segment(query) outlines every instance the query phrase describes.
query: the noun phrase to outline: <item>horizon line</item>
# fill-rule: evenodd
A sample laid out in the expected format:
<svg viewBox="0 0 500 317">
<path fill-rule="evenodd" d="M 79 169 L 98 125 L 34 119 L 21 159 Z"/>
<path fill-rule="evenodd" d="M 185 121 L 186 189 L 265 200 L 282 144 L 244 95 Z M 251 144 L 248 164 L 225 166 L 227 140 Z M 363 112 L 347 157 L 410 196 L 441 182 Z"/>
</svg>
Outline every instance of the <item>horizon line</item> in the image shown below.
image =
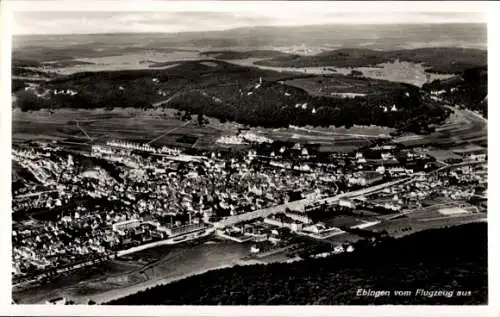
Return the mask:
<svg viewBox="0 0 500 317">
<path fill-rule="evenodd" d="M 159 35 L 164 34 L 191 34 L 198 33 L 221 32 L 244 29 L 267 28 L 296 28 L 301 27 L 324 26 L 387 26 L 410 25 L 467 25 L 483 25 L 487 28 L 488 23 L 475 21 L 473 22 L 429 22 L 421 23 L 417 22 L 397 23 L 330 23 L 295 25 L 264 25 L 246 26 L 223 29 L 203 30 L 168 32 L 146 32 L 142 31 L 134 32 L 122 32 L 76 33 L 22 33 L 16 34 L 12 32 L 11 37 L 24 36 L 64 36 L 93 35 L 105 35 L 124 34 L 122 35 L 131 34 L 155 34 Z"/>
</svg>

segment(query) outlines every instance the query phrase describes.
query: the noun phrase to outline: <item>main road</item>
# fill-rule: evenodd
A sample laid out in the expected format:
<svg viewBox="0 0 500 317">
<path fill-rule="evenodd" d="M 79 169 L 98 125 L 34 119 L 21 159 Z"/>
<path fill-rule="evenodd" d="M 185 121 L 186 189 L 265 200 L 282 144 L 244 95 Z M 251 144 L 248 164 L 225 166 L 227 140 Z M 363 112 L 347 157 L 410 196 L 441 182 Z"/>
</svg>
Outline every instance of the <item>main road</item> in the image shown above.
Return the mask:
<svg viewBox="0 0 500 317">
<path fill-rule="evenodd" d="M 271 215 L 284 212 L 287 208 L 292 209 L 304 209 L 304 207 L 312 203 L 323 203 L 330 204 L 342 198 L 349 198 L 367 194 L 375 192 L 391 186 L 411 180 L 413 178 L 410 177 L 401 179 L 373 186 L 350 192 L 348 192 L 330 197 L 319 199 L 311 198 L 307 198 L 279 205 L 242 214 L 227 217 L 219 221 L 214 223 L 215 229 L 221 229 L 242 222 L 251 220 L 262 217 L 267 217 Z"/>
<path fill-rule="evenodd" d="M 408 183 L 415 180 L 417 176 L 412 176 L 392 181 L 354 191 L 344 193 L 333 196 L 320 199 L 314 198 L 308 198 L 290 202 L 283 204 L 238 215 L 230 216 L 213 223 L 216 229 L 221 229 L 241 222 L 248 221 L 258 218 L 267 217 L 273 214 L 282 213 L 288 208 L 297 210 L 304 209 L 304 207 L 313 203 L 322 204 L 322 203 L 331 204 L 343 198 L 351 198 L 376 192 L 388 187 L 403 183 Z M 445 166 L 427 173 L 427 175 L 431 175 L 440 171 L 450 168 L 468 165 L 473 165 L 486 163 L 479 161 L 473 161 L 469 162 L 464 162 Z"/>
</svg>

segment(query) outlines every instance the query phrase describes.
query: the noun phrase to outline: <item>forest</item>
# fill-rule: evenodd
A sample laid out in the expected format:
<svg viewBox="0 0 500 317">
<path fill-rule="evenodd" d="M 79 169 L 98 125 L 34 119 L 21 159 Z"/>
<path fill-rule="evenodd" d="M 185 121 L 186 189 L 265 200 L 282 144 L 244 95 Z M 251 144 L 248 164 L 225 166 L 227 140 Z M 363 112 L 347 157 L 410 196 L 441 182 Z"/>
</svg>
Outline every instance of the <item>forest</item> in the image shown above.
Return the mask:
<svg viewBox="0 0 500 317">
<path fill-rule="evenodd" d="M 240 51 L 222 50 L 220 51 L 206 51 L 199 53 L 203 56 L 206 56 L 224 60 L 231 60 L 253 58 L 265 58 L 286 57 L 290 55 L 279 51 L 269 50 L 260 50 L 244 51 Z"/>
<path fill-rule="evenodd" d="M 487 223 L 475 223 L 448 228 L 428 230 L 398 239 L 388 239 L 375 246 L 365 241 L 355 244 L 355 252 L 336 255 L 321 259 L 311 259 L 290 263 L 277 263 L 264 265 L 238 266 L 226 269 L 210 271 L 202 275 L 194 276 L 166 285 L 156 287 L 107 303 L 113 305 L 347 305 L 382 304 L 420 305 L 424 304 L 469 305 L 486 304 L 488 295 L 487 244 Z M 359 288 L 378 290 L 410 290 L 414 292 L 418 289 L 435 290 L 471 291 L 470 296 L 432 297 L 418 296 L 385 296 L 379 297 L 357 296 L 356 293 Z"/>
<path fill-rule="evenodd" d="M 218 61 L 215 67 L 192 61 L 183 63 L 168 69 L 154 69 L 123 71 L 84 72 L 58 78 L 41 84 L 41 90 L 45 89 L 50 91 L 71 89 L 79 93 L 75 95 L 59 94 L 50 94 L 44 97 L 37 97 L 34 92 L 21 90 L 17 94 L 17 99 L 14 105 L 24 111 L 36 110 L 42 108 L 82 108 L 86 109 L 123 107 L 150 108 L 153 104 L 168 100 L 168 107 L 188 111 L 193 114 L 201 114 L 217 118 L 223 122 L 229 120 L 253 126 L 272 127 L 287 127 L 291 124 L 301 126 L 309 125 L 318 126 L 326 126 L 381 125 L 418 133 L 430 132 L 429 124 L 439 124 L 447 118 L 449 111 L 421 93 L 419 89 L 414 86 L 371 79 L 344 76 L 344 81 L 337 78 L 336 82 L 363 90 L 366 95 L 352 98 L 313 96 L 301 88 L 287 85 L 285 81 L 294 78 L 291 74 L 240 66 Z M 317 81 L 319 76 L 308 76 L 299 76 L 303 80 Z M 398 111 L 387 111 L 395 105 Z M 258 85 L 260 77 L 263 84 Z M 384 86 L 383 90 L 376 88 Z"/>
<path fill-rule="evenodd" d="M 422 88 L 427 91 L 438 91 L 443 90 L 446 92 L 441 96 L 445 102 L 455 105 L 460 105 L 468 109 L 479 111 L 483 116 L 487 117 L 488 109 L 487 97 L 488 91 L 488 74 L 487 67 L 478 67 L 467 69 L 462 73 L 448 80 L 436 80 L 423 86 Z"/>
<path fill-rule="evenodd" d="M 428 72 L 452 74 L 459 74 L 469 68 L 487 66 L 487 54 L 486 50 L 458 48 L 423 48 L 403 50 L 383 51 L 355 48 L 345 48 L 331 51 L 327 51 L 311 56 L 296 55 L 292 54 L 282 55 L 269 59 L 257 62 L 255 64 L 278 67 L 354 67 L 373 66 L 380 64 L 397 60 L 416 63 L 421 63 L 426 67 Z"/>
</svg>

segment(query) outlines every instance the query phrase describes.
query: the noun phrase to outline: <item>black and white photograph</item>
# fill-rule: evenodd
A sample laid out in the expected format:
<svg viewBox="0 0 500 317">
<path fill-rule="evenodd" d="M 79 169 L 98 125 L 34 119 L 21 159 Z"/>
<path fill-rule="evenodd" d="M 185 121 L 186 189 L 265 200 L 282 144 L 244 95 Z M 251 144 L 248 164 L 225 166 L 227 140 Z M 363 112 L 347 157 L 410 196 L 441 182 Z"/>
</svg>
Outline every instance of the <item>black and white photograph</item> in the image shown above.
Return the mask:
<svg viewBox="0 0 500 317">
<path fill-rule="evenodd" d="M 146 1 L 149 5 L 124 1 L 11 1 L 10 108 L 11 133 L 8 159 L 11 210 L 3 209 L 9 223 L 10 259 L 11 305 L 199 306 L 280 305 L 488 305 L 488 88 L 487 2 L 369 2 L 206 1 L 198 2 Z"/>
</svg>

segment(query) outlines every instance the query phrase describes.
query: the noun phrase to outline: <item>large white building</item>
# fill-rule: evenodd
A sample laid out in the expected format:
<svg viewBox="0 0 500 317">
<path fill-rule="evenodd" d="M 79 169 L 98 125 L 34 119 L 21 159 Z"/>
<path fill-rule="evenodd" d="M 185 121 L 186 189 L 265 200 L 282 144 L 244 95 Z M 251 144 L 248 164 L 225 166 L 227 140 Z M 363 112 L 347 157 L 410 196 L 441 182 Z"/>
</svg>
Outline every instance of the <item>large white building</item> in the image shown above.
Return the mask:
<svg viewBox="0 0 500 317">
<path fill-rule="evenodd" d="M 348 181 L 350 184 L 357 185 L 365 186 L 370 185 L 374 183 L 383 179 L 382 175 L 376 172 L 366 172 L 364 173 L 359 173 L 356 175 L 351 176 L 353 177 L 349 177 Z"/>
<path fill-rule="evenodd" d="M 354 209 L 356 208 L 356 203 L 353 201 L 346 199 L 339 199 L 338 201 L 338 205 L 340 206 L 349 208 Z"/>
<path fill-rule="evenodd" d="M 174 236 L 186 234 L 206 228 L 206 227 L 205 223 L 189 223 L 191 224 L 187 224 L 178 226 L 166 227 L 162 230 L 160 230 L 165 232 L 170 236 Z"/>
<path fill-rule="evenodd" d="M 240 137 L 249 142 L 262 143 L 273 143 L 273 140 L 269 138 L 262 136 L 260 136 L 250 132 L 247 132 L 243 134 L 240 134 Z"/>
<path fill-rule="evenodd" d="M 136 219 L 130 219 L 132 220 L 128 220 L 116 223 L 113 224 L 112 227 L 114 231 L 122 231 L 124 230 L 138 227 L 141 223 L 140 220 Z"/>
</svg>

